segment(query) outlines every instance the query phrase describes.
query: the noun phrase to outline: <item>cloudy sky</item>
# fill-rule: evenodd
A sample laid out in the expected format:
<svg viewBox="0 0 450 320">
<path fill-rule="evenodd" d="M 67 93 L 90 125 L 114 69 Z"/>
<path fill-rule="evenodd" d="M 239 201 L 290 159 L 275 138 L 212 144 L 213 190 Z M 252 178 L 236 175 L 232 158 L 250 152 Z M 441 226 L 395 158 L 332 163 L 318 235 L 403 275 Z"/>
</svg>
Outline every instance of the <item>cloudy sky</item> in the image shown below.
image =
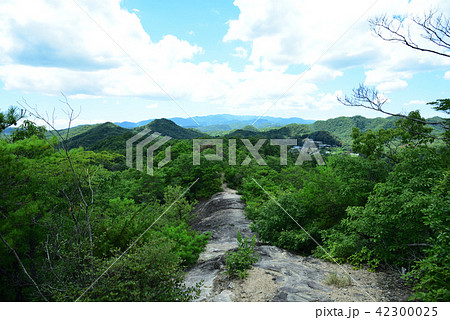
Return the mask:
<svg viewBox="0 0 450 320">
<path fill-rule="evenodd" d="M 359 114 L 369 117 L 382 115 L 365 109 L 346 107 L 337 102 L 336 96 L 349 92 L 360 83 L 375 87 L 390 99 L 387 109 L 397 113 L 419 108 L 426 117 L 435 115 L 425 103 L 440 98 L 450 98 L 450 59 L 409 49 L 401 45 L 384 41 L 371 34 L 367 19 L 385 13 L 392 16 L 421 15 L 431 8 L 440 10 L 447 15 L 450 11 L 450 2 L 445 0 L 247 0 L 67 0 L 1 0 L 0 5 L 0 110 L 24 100 L 44 113 L 57 108 L 56 125 L 63 128 L 66 120 L 62 112 L 61 93 L 65 94 L 74 108 L 81 108 L 81 113 L 75 124 L 115 121 L 138 121 L 151 118 L 223 114 L 262 115 L 322 119 Z"/>
</svg>

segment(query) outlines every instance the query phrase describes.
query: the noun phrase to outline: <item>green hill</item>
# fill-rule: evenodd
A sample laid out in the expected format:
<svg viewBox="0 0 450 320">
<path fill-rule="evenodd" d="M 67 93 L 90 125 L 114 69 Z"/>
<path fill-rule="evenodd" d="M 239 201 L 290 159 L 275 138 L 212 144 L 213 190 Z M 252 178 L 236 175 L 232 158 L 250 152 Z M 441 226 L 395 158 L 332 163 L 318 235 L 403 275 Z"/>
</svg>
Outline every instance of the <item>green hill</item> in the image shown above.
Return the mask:
<svg viewBox="0 0 450 320">
<path fill-rule="evenodd" d="M 90 126 L 87 131 L 74 136 L 67 141 L 67 145 L 70 149 L 73 148 L 83 147 L 84 149 L 91 150 L 95 150 L 104 149 L 113 150 L 110 148 L 101 148 L 100 146 L 102 142 L 112 137 L 123 136 L 130 133 L 130 130 L 120 127 L 110 122 L 106 122 L 106 123 Z"/>
<path fill-rule="evenodd" d="M 384 118 L 379 117 L 377 118 L 367 118 L 360 116 L 354 116 L 352 117 L 341 117 L 330 119 L 323 121 L 317 121 L 309 125 L 312 131 L 327 131 L 332 133 L 342 140 L 344 146 L 350 146 L 352 142 L 351 135 L 353 126 L 354 127 L 358 128 L 363 132 L 370 130 L 376 131 L 382 129 L 389 129 L 395 127 L 395 122 L 400 118 L 398 117 L 392 116 Z M 442 119 L 438 117 L 434 117 L 426 120 L 430 122 L 435 122 L 442 121 Z M 433 126 L 436 130 L 432 133 L 437 135 L 442 132 L 441 127 Z"/>
<path fill-rule="evenodd" d="M 100 124 L 96 124 L 94 125 L 81 125 L 70 128 L 68 136 L 69 139 L 81 134 L 82 134 L 94 128 L 95 127 L 102 125 Z M 66 138 L 67 134 L 67 129 L 61 129 L 63 130 L 58 130 L 59 134 L 63 137 Z M 47 138 L 49 138 L 56 133 L 52 130 L 47 132 L 46 135 Z M 58 134 L 56 136 L 59 138 Z"/>
<path fill-rule="evenodd" d="M 307 137 L 331 145 L 342 145 L 346 147 L 350 146 L 352 141 L 351 136 L 352 128 L 357 127 L 363 132 L 370 130 L 388 129 L 394 127 L 398 117 L 376 118 L 367 118 L 360 116 L 355 116 L 351 117 L 340 117 L 323 121 L 317 121 L 311 124 L 289 124 L 280 128 L 276 128 L 258 129 L 252 126 L 248 125 L 241 129 L 239 129 L 220 135 L 226 138 L 250 138 L 281 139 L 285 138 L 302 139 Z M 206 138 L 210 136 L 196 129 L 188 128 L 183 128 L 172 121 L 167 119 L 157 119 L 143 126 L 132 129 L 126 129 L 109 122 L 101 124 L 91 125 L 84 125 L 75 127 L 70 129 L 68 144 L 69 148 L 75 148 L 82 147 L 88 150 L 94 150 L 98 151 L 105 150 L 125 153 L 125 142 L 139 132 L 147 128 L 154 132 L 158 132 L 165 136 L 169 136 L 173 139 L 183 139 Z M 427 120 L 432 121 L 439 121 L 438 117 Z M 61 130 L 60 133 L 64 136 L 67 130 Z"/>
<path fill-rule="evenodd" d="M 204 137 L 208 137 L 208 135 L 193 129 L 185 129 L 166 119 L 158 119 L 144 126 L 131 129 L 123 128 L 110 122 L 89 126 L 82 126 L 77 130 L 71 129 L 69 133 L 72 137 L 69 139 L 67 144 L 70 149 L 75 148 L 82 147 L 87 150 L 101 151 L 104 150 L 122 153 L 125 153 L 126 141 L 139 132 L 147 128 L 151 130 L 151 132 L 158 132 L 165 136 L 169 136 L 175 139 L 190 139 Z"/>
<path fill-rule="evenodd" d="M 354 127 L 358 128 L 363 132 L 370 130 L 374 130 L 394 128 L 395 126 L 395 122 L 398 118 L 394 117 L 382 118 L 367 118 L 360 116 L 355 116 L 351 117 L 341 117 L 330 119 L 323 121 L 317 121 L 314 123 L 309 125 L 313 131 L 327 131 L 332 133 L 342 140 L 345 145 L 351 145 L 351 138 L 352 128 Z"/>
<path fill-rule="evenodd" d="M 299 143 L 304 139 L 308 138 L 312 139 L 316 141 L 321 141 L 326 144 L 333 145 L 341 145 L 341 141 L 336 136 L 329 132 L 321 130 L 311 132 L 310 126 L 303 124 L 290 124 L 281 128 L 264 131 L 256 131 L 249 127 L 250 130 L 246 130 L 242 129 L 236 130 L 224 136 L 230 138 L 250 138 L 252 137 L 266 139 L 297 139 Z"/>
<path fill-rule="evenodd" d="M 148 124 L 144 126 L 138 127 L 132 130 L 136 133 L 141 131 L 146 128 L 150 129 L 154 132 L 158 132 L 165 136 L 169 136 L 173 139 L 188 139 L 201 138 L 208 137 L 208 135 L 197 130 L 188 128 L 184 128 L 179 126 L 172 121 L 164 118 L 160 119 L 157 119 Z"/>
</svg>

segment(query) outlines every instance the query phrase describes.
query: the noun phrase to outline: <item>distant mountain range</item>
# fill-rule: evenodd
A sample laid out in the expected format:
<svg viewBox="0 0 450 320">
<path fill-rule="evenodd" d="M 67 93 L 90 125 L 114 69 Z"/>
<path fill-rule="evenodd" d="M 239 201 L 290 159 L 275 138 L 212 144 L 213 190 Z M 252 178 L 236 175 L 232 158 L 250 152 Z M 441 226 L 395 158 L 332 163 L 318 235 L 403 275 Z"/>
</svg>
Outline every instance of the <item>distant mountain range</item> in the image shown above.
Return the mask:
<svg viewBox="0 0 450 320">
<path fill-rule="evenodd" d="M 157 119 L 150 122 L 146 121 L 136 123 L 145 125 L 137 126 L 133 124 L 133 128 L 126 128 L 110 122 L 92 125 L 82 125 L 71 128 L 68 134 L 68 148 L 75 148 L 82 147 L 88 150 L 104 150 L 124 152 L 126 141 L 145 128 L 149 129 L 153 132 L 158 132 L 173 139 L 189 139 L 209 137 L 242 138 L 248 138 L 252 137 L 269 139 L 292 138 L 302 139 L 306 137 L 332 145 L 342 145 L 348 148 L 352 141 L 351 136 L 352 128 L 356 127 L 363 131 L 394 128 L 398 117 L 376 118 L 366 118 L 361 116 L 345 117 L 340 117 L 323 121 L 316 121 L 312 123 L 292 123 L 282 126 L 278 124 L 271 127 L 259 128 L 255 126 L 248 125 L 257 117 L 245 116 L 218 115 L 216 116 L 195 117 L 202 120 L 198 123 L 210 125 L 204 127 L 216 127 L 216 131 L 202 132 L 203 127 L 190 128 L 184 127 L 169 119 Z M 290 118 L 288 119 L 267 117 L 259 121 L 279 121 L 291 122 L 297 119 L 304 120 L 300 118 Z M 223 123 L 213 125 L 209 124 L 216 117 Z M 172 118 L 180 122 L 188 125 L 187 119 L 179 118 Z M 58 130 L 63 137 L 67 136 L 67 129 Z M 239 127 L 237 123 L 246 124 L 239 128 L 224 130 L 232 126 Z M 435 117 L 427 120 L 436 122 L 440 119 Z M 242 122 L 235 121 L 239 116 Z M 229 120 L 231 124 L 223 124 Z"/>
<path fill-rule="evenodd" d="M 314 120 L 307 120 L 297 117 L 287 118 L 264 116 L 258 120 L 259 116 L 234 115 L 224 114 L 220 114 L 218 115 L 198 116 L 191 118 L 183 118 L 177 117 L 167 119 L 172 121 L 179 126 L 186 128 L 195 128 L 204 132 L 210 132 L 227 131 L 235 129 L 240 129 L 257 121 L 254 125 L 258 129 L 271 127 L 282 126 L 293 123 L 304 124 L 310 124 L 314 122 Z M 116 125 L 125 128 L 130 129 L 148 124 L 155 119 L 146 120 L 137 122 L 115 122 Z"/>
<path fill-rule="evenodd" d="M 347 147 L 351 145 L 351 132 L 353 127 L 357 127 L 363 132 L 370 129 L 374 130 L 391 128 L 395 126 L 396 117 L 367 119 L 361 116 L 355 116 L 353 117 L 342 117 L 306 124 L 293 123 L 282 126 L 277 126 L 270 128 L 259 129 L 248 124 L 240 129 L 229 130 L 221 132 L 202 132 L 198 128 L 188 128 L 180 126 L 170 119 L 157 119 L 145 124 L 146 125 L 130 128 L 124 128 L 113 123 L 109 122 L 102 124 L 79 126 L 72 128 L 69 134 L 69 138 L 68 144 L 70 148 L 82 147 L 89 150 L 97 150 L 124 151 L 125 147 L 125 141 L 129 139 L 139 132 L 146 128 L 150 129 L 153 132 L 158 132 L 163 135 L 172 137 L 174 139 L 189 139 L 207 137 L 246 138 L 252 137 L 270 139 L 290 138 L 303 139 L 307 137 L 317 141 L 321 141 L 330 145 L 342 145 Z M 228 119 L 232 122 L 234 116 Z M 254 118 L 248 117 L 249 122 Z M 227 121 L 226 117 L 221 120 Z M 138 122 L 140 124 L 148 121 Z M 225 126 L 223 123 L 218 126 Z"/>
</svg>

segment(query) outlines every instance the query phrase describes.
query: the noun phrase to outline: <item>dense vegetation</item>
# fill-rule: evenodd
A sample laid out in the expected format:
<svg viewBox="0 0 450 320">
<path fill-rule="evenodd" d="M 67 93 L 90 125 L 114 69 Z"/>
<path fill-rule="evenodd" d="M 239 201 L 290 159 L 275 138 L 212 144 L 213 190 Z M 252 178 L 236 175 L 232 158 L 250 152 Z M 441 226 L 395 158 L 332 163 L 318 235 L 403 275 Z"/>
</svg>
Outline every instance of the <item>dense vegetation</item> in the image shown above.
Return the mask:
<svg viewBox="0 0 450 320">
<path fill-rule="evenodd" d="M 327 157 L 325 167 L 309 163 L 301 167 L 272 165 L 268 167 L 254 165 L 226 168 L 226 179 L 242 193 L 247 204 L 246 213 L 252 221 L 252 229 L 259 233 L 260 240 L 302 254 L 311 254 L 335 262 L 348 262 L 358 267 L 366 266 L 373 270 L 389 268 L 403 272 L 415 291 L 412 298 L 428 301 L 448 301 L 450 297 L 450 245 L 449 241 L 450 215 L 450 195 L 449 191 L 450 157 L 448 130 L 436 137 L 431 136 L 432 128 L 410 119 L 401 119 L 390 129 L 369 130 L 363 133 L 357 128 L 352 129 L 353 150 L 362 154 L 359 158 L 344 154 L 332 154 Z M 262 149 L 261 153 L 270 160 L 274 154 L 268 149 Z M 408 117 L 422 121 L 418 112 L 411 112 Z M 441 139 L 441 143 L 434 144 L 434 138 Z M 441 108 L 448 101 L 442 99 Z M 289 164 L 293 163 L 294 159 L 289 159 Z"/>
<path fill-rule="evenodd" d="M 190 141 L 175 141 L 172 147 L 175 153 L 183 153 L 171 166 L 158 171 L 154 176 L 124 167 L 124 156 L 118 153 L 86 151 L 80 148 L 70 150 L 62 148 L 57 139 L 44 140 L 44 134 L 38 134 L 42 128 L 27 126 L 15 131 L 12 137 L 0 140 L 0 187 L 3 191 L 0 197 L 1 222 L 0 227 L 1 244 L 0 249 L 0 301 L 73 301 L 77 299 L 101 301 L 188 301 L 198 294 L 196 287 L 186 288 L 183 282 L 185 267 L 195 263 L 208 238 L 208 234 L 198 234 L 190 228 L 189 223 L 193 217 L 191 212 L 197 200 L 219 191 L 221 169 L 213 165 L 192 168 L 192 155 L 184 150 L 190 149 Z M 106 271 L 94 286 L 88 287 Z M 197 183 L 187 190 L 188 186 L 198 178 Z"/>
<path fill-rule="evenodd" d="M 245 137 L 255 146 L 262 133 L 250 126 L 224 138 L 224 154 L 228 155 L 229 139 L 237 139 L 236 165 L 230 165 L 226 155 L 223 161 L 208 161 L 202 157 L 201 166 L 193 165 L 192 137 L 201 133 L 179 127 L 167 120 L 153 122 L 151 128 L 179 138 L 168 141 L 172 155 L 171 163 L 156 170 L 153 176 L 125 167 L 125 141 L 141 130 L 127 130 L 110 123 L 96 126 L 66 140 L 48 137 L 43 128 L 26 121 L 8 137 L 0 140 L 0 181 L 3 192 L 0 197 L 1 224 L 0 271 L 1 300 L 34 301 L 72 301 L 78 299 L 85 301 L 188 301 L 198 295 L 198 287 L 186 288 L 183 281 L 185 268 L 195 263 L 208 239 L 208 234 L 199 234 L 191 229 L 192 211 L 197 201 L 209 197 L 220 189 L 222 172 L 230 186 L 238 189 L 247 205 L 246 214 L 252 221 L 252 227 L 262 241 L 302 254 L 311 254 L 335 262 L 348 262 L 358 267 L 368 267 L 373 270 L 387 268 L 401 271 L 414 287 L 414 299 L 433 301 L 450 299 L 449 240 L 450 183 L 448 130 L 437 131 L 413 119 L 423 120 L 417 112 L 412 112 L 409 119 L 396 120 L 392 125 L 370 128 L 358 124 L 352 131 L 352 149 L 362 156 L 356 157 L 344 152 L 323 153 L 327 166 L 318 166 L 314 159 L 299 166 L 294 165 L 299 153 L 288 152 L 287 165 L 280 165 L 280 147 L 266 142 L 258 150 L 267 164 L 261 167 L 253 160 L 247 165 L 241 165 L 249 155 L 249 151 L 239 139 Z M 324 131 L 308 132 L 303 125 L 289 125 L 284 128 L 264 131 L 263 138 L 308 137 L 318 140 L 337 139 L 334 133 Z M 230 274 L 244 274 L 252 255 L 253 242 L 244 244 L 246 255 L 230 252 L 227 263 Z M 1 116 L 3 128 L 13 125 L 20 112 L 12 109 Z M 165 157 L 162 149 L 155 157 L 155 164 Z M 215 153 L 214 149 L 206 146 L 201 153 Z M 447 100 L 442 100 L 438 105 L 444 112 Z M 349 123 L 365 120 L 354 116 Z"/>
</svg>

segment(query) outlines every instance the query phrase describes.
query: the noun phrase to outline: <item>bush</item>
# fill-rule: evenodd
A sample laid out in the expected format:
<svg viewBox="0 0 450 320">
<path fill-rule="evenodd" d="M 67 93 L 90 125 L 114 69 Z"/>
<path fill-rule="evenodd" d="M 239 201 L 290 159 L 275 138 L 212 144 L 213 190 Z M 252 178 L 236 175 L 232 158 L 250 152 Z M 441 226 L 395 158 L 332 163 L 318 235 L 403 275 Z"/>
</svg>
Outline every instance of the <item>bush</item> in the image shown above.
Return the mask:
<svg viewBox="0 0 450 320">
<path fill-rule="evenodd" d="M 398 156 L 402 160 L 389 175 L 386 182 L 377 184 L 374 189 L 365 207 L 351 207 L 347 208 L 348 216 L 342 220 L 339 226 L 328 232 L 322 232 L 326 249 L 336 258 L 341 258 L 358 265 L 367 264 L 373 269 L 381 265 L 394 265 L 398 267 L 410 268 L 413 261 L 422 256 L 424 247 L 416 244 L 425 244 L 433 233 L 430 224 L 425 223 L 425 212 L 436 203 L 435 197 L 430 196 L 433 185 L 441 177 L 442 171 L 440 157 L 434 150 L 417 148 L 413 150 L 407 150 Z M 328 258 L 318 251 L 317 255 L 323 258 Z"/>
<path fill-rule="evenodd" d="M 162 302 L 167 301 L 189 301 L 198 297 L 200 283 L 193 287 L 186 287 L 184 283 L 184 272 L 180 265 L 182 261 L 175 252 L 173 252 L 171 243 L 164 238 L 160 238 L 155 240 L 149 241 L 138 247 L 133 248 L 131 252 L 126 254 L 116 263 L 109 270 L 82 298 L 83 301 L 156 301 Z M 103 260 L 98 264 L 95 278 L 99 276 L 105 270 L 118 258 L 113 256 L 111 259 Z"/>
<path fill-rule="evenodd" d="M 188 226 L 182 222 L 179 226 L 164 226 L 161 230 L 162 235 L 173 242 L 173 251 L 181 258 L 181 262 L 184 266 L 188 266 L 192 265 L 196 263 L 201 252 L 202 252 L 206 245 L 210 236 L 210 232 L 199 235 L 195 230 L 188 230 Z"/>
<path fill-rule="evenodd" d="M 238 229 L 237 239 L 238 243 L 238 247 L 236 252 L 227 252 L 226 257 L 226 265 L 227 273 L 231 276 L 236 276 L 240 278 L 245 278 L 248 274 L 248 269 L 250 269 L 252 264 L 257 262 L 259 258 L 257 254 L 254 249 L 256 242 L 256 236 L 253 236 L 251 240 L 242 236 Z"/>
<path fill-rule="evenodd" d="M 413 285 L 414 293 L 411 299 L 417 299 L 425 301 L 450 301 L 450 198 L 450 171 L 447 170 L 442 179 L 438 181 L 431 195 L 432 199 L 430 207 L 424 210 L 425 218 L 425 224 L 431 228 L 432 232 L 432 237 L 427 241 L 428 247 L 424 250 L 425 256 L 422 260 L 418 261 L 411 272 L 407 274 L 407 278 Z"/>
<path fill-rule="evenodd" d="M 325 284 L 334 286 L 339 288 L 343 287 L 347 287 L 351 285 L 352 284 L 352 280 L 351 279 L 348 275 L 344 276 L 341 276 L 336 273 L 332 273 L 326 278 L 325 283 Z"/>
<path fill-rule="evenodd" d="M 252 230 L 258 233 L 261 240 L 294 252 L 310 253 L 316 247 L 316 243 L 298 226 L 301 225 L 315 239 L 319 239 L 319 231 L 335 227 L 346 214 L 347 200 L 341 193 L 343 183 L 338 178 L 330 168 L 315 168 L 308 171 L 303 172 L 303 188 L 297 191 L 289 191 L 281 192 L 275 196 L 282 209 L 274 201 L 268 201 L 262 205 L 252 214 L 253 222 L 251 226 Z M 253 209 L 247 205 L 247 212 Z"/>
</svg>

